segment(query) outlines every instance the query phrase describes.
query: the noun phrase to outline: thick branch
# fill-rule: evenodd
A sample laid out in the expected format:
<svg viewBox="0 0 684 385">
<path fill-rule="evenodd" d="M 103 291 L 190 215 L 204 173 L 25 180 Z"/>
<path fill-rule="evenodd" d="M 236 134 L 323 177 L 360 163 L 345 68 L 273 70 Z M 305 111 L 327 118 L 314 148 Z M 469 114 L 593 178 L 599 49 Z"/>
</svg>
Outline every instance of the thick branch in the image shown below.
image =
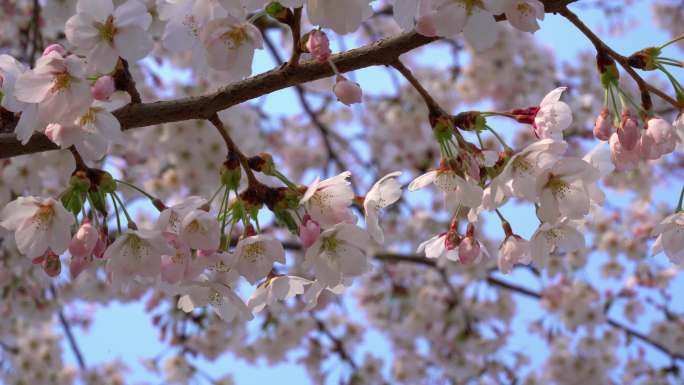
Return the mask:
<svg viewBox="0 0 684 385">
<path fill-rule="evenodd" d="M 329 64 L 310 61 L 301 64 L 294 68 L 279 68 L 226 86 L 211 94 L 174 100 L 151 103 L 131 104 L 113 112 L 124 130 L 140 127 L 194 119 L 207 119 L 217 112 L 258 97 L 299 84 L 333 76 L 333 71 Z M 342 73 L 377 65 L 388 65 L 395 61 L 400 55 L 427 44 L 438 39 L 422 36 L 412 31 L 395 37 L 381 40 L 360 48 L 334 55 L 331 59 Z M 56 149 L 59 148 L 41 134 L 34 135 L 26 146 L 22 146 L 16 139 L 14 133 L 0 134 L 0 159 L 26 154 Z"/>
</svg>

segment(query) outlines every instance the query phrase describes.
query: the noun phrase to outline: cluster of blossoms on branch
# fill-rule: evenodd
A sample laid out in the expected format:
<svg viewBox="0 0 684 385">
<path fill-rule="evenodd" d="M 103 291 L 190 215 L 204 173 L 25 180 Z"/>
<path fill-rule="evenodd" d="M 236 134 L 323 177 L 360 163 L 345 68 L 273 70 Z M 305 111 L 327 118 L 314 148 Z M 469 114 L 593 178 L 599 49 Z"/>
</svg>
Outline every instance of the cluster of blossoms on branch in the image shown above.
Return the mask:
<svg viewBox="0 0 684 385">
<path fill-rule="evenodd" d="M 673 73 L 682 62 L 664 54 L 683 38 L 622 57 L 604 44 L 560 1 L 522 0 L 125 0 L 67 0 L 44 5 L 48 43 L 44 48 L 38 19 L 25 30 L 34 52 L 27 56 L 0 54 L 0 128 L 26 147 L 45 139 L 63 151 L 15 158 L 0 163 L 0 313 L 14 317 L 0 336 L 18 334 L 0 347 L 33 383 L 72 383 L 76 373 L 63 369 L 53 333 L 22 324 L 29 317 L 48 322 L 56 312 L 73 347 L 69 323 L 87 324 L 86 316 L 65 317 L 60 304 L 83 300 L 99 303 L 139 300 L 148 293 L 146 307 L 161 337 L 179 350 L 161 362 L 161 356 L 144 362 L 149 371 L 163 374 L 168 383 L 185 384 L 201 373 L 188 357 L 194 355 L 214 360 L 227 350 L 252 363 L 265 356 L 269 363 L 285 361 L 290 351 L 305 346 L 307 354 L 298 360 L 318 384 L 331 379 L 325 363 L 333 355 L 350 368 L 348 383 L 387 383 L 383 362 L 370 352 L 361 360 L 349 350 L 360 345 L 364 327 L 333 305 L 335 296 L 353 291 L 372 324 L 384 330 L 395 348 L 390 376 L 402 383 L 430 383 L 431 376 L 457 381 L 517 382 L 516 373 L 529 364 L 526 355 L 507 351 L 517 304 L 508 291 L 532 298 L 574 338 L 559 337 L 542 319 L 528 329 L 552 348 L 539 373 L 526 375 L 528 383 L 604 384 L 619 367 L 627 383 L 666 383 L 677 375 L 684 329 L 665 292 L 678 267 L 662 269 L 646 259 L 662 252 L 675 266 L 684 263 L 684 189 L 675 210 L 661 206 L 654 215 L 648 204 L 649 184 L 658 178 L 678 178 L 684 134 L 684 90 Z M 471 61 L 450 71 L 409 71 L 410 56 L 384 40 L 365 54 L 403 76 L 407 84 L 393 78 L 397 96 L 376 95 L 349 71 L 361 57 L 342 52 L 350 37 L 403 33 L 404 42 L 435 40 L 460 55 L 462 33 Z M 546 12 L 558 12 L 585 33 L 595 46 L 597 69 L 568 66 L 561 80 L 547 51 L 534 44 L 530 33 L 538 30 Z M 206 106 L 235 90 L 265 96 L 261 89 L 275 90 L 272 74 L 293 85 L 304 114 L 272 118 L 260 102 L 212 112 Z M 600 290 L 575 278 L 595 251 L 609 255 L 601 269 L 601 277 L 630 277 L 620 290 Z M 670 356 L 675 364 L 658 369 L 642 364 L 642 352 L 628 352 L 621 367 L 615 350 L 634 339 Z M 87 370 L 80 355 L 81 380 L 91 384 L 118 384 L 125 369 L 117 364 Z M 618 306 L 632 324 L 645 314 L 648 305 L 667 315 L 643 334 L 615 320 Z M 251 77 L 258 50 L 269 50 L 280 66 L 266 75 Z M 538 292 L 500 279 L 515 270 L 528 272 L 543 282 Z M 174 120 L 172 102 L 151 103 L 168 95 L 180 96 L 185 109 L 197 100 L 197 112 Z M 627 210 L 616 209 L 611 194 L 628 186 L 640 195 Z M 190 70 L 190 83 L 165 84 L 164 65 Z M 535 227 L 527 233 L 507 210 L 520 203 Z M 487 98 L 494 102 L 488 111 L 455 111 Z M 666 84 L 648 83 L 635 70 L 662 74 Z M 252 319 L 264 332 L 252 340 L 247 326 Z M 491 219 L 501 226 L 493 242 L 487 228 Z M 123 132 L 140 124 L 134 120 L 156 124 L 155 128 Z M 354 126 L 359 119 L 363 127 L 358 135 L 338 128 Z M 278 43 L 292 53 L 286 63 L 279 57 Z M 622 254 L 636 264 L 632 272 L 616 257 Z M 19 385 L 23 380 L 10 370 L 8 380 Z M 362 104 L 363 117 L 345 106 Z M 520 124 L 522 129 L 512 135 L 501 133 Z M 231 384 L 229 375 L 211 384 Z M 31 363 L 32 352 L 41 357 L 40 364 Z"/>
</svg>

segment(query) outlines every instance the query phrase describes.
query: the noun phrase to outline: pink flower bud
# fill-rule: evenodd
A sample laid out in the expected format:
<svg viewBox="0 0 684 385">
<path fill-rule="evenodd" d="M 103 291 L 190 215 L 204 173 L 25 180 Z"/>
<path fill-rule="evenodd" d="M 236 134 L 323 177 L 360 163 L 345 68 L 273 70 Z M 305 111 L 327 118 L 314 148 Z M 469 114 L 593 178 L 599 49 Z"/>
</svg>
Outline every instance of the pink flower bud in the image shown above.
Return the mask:
<svg viewBox="0 0 684 385">
<path fill-rule="evenodd" d="M 654 160 L 659 159 L 662 155 L 656 143 L 650 135 L 643 134 L 640 139 L 639 147 L 642 157 L 647 160 Z"/>
<path fill-rule="evenodd" d="M 45 48 L 41 56 L 45 56 L 52 52 L 56 52 L 60 54 L 61 56 L 65 56 L 66 52 L 65 48 L 60 44 L 56 43 L 54 43 Z"/>
<path fill-rule="evenodd" d="M 609 141 L 610 137 L 614 130 L 614 127 L 611 114 L 607 108 L 604 108 L 596 120 L 593 132 L 595 137 L 599 140 L 604 141 Z"/>
<path fill-rule="evenodd" d="M 428 14 L 417 18 L 415 28 L 416 32 L 424 36 L 433 37 L 437 36 L 436 26 L 435 23 L 434 18 L 432 14 Z"/>
<path fill-rule="evenodd" d="M 82 258 L 91 257 L 99 239 L 99 231 L 87 220 L 85 220 L 71 240 L 69 247 L 69 251 L 73 256 Z"/>
<path fill-rule="evenodd" d="M 308 39 L 306 45 L 307 50 L 321 63 L 326 62 L 331 55 L 330 44 L 329 40 L 326 34 L 319 30 L 314 30 L 309 34 Z"/>
<path fill-rule="evenodd" d="M 652 118 L 647 121 L 647 129 L 645 135 L 651 138 L 660 156 L 671 153 L 675 150 L 676 146 L 680 139 L 672 125 L 668 122 L 661 118 Z"/>
<path fill-rule="evenodd" d="M 315 243 L 319 236 L 321 231 L 320 226 L 316 221 L 312 220 L 307 213 L 304 217 L 303 222 L 300 226 L 299 231 L 300 239 L 304 247 L 307 248 L 311 246 Z"/>
<path fill-rule="evenodd" d="M 611 154 L 611 158 L 615 166 L 617 171 L 626 171 L 634 169 L 638 164 L 641 158 L 640 146 L 636 146 L 632 151 L 626 150 L 622 145 L 616 132 L 610 138 L 609 142 Z"/>
<path fill-rule="evenodd" d="M 470 264 L 474 263 L 480 254 L 480 250 L 481 251 L 479 242 L 472 237 L 465 237 L 459 245 L 459 261 L 464 264 Z"/>
<path fill-rule="evenodd" d="M 109 98 L 116 90 L 114 81 L 112 77 L 108 75 L 106 75 L 97 79 L 95 83 L 91 87 L 91 92 L 94 99 L 102 101 L 107 101 Z"/>
<path fill-rule="evenodd" d="M 69 266 L 69 272 L 72 280 L 77 278 L 90 264 L 92 260 L 91 258 L 74 256 L 72 256 Z"/>
<path fill-rule="evenodd" d="M 335 85 L 333 90 L 339 101 L 343 103 L 348 106 L 352 104 L 361 103 L 363 95 L 361 87 L 356 83 L 348 80 L 342 76 L 338 76 L 337 81 Z"/>
<path fill-rule="evenodd" d="M 617 131 L 619 140 L 624 149 L 630 151 L 634 149 L 639 141 L 641 135 L 639 126 L 635 116 L 628 110 L 625 110 L 622 115 L 621 127 Z"/>
</svg>

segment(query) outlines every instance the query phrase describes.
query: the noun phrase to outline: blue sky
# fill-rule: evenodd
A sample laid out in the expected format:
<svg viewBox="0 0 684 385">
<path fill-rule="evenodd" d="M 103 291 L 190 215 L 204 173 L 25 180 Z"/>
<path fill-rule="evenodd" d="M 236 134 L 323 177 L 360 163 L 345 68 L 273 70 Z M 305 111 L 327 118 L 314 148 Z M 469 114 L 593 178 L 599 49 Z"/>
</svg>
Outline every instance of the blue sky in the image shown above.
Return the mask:
<svg viewBox="0 0 684 385">
<path fill-rule="evenodd" d="M 144 371 L 138 362 L 139 358 L 149 358 L 165 350 L 165 346 L 157 341 L 157 330 L 152 326 L 149 318 L 143 309 L 143 303 L 125 305 L 117 304 L 98 309 L 94 323 L 88 331 L 77 330 L 76 335 L 88 363 L 97 363 L 119 358 L 131 367 L 129 382 L 146 381 L 157 384 L 162 382 Z M 232 373 L 238 385 L 259 385 L 278 379 L 278 383 L 284 385 L 293 384 L 302 385 L 311 384 L 304 369 L 294 364 L 285 364 L 276 366 L 258 365 L 253 367 L 227 354 L 215 364 L 199 363 L 207 372 L 217 377 L 225 373 Z M 547 15 L 542 27 L 535 35 L 542 43 L 552 47 L 563 47 L 554 51 L 558 61 L 572 61 L 580 50 L 592 50 L 588 40 L 559 16 Z M 668 35 L 654 27 L 650 16 L 637 21 L 638 25 L 625 34 L 618 36 L 609 35 L 603 28 L 595 28 L 616 51 L 626 54 L 668 39 Z M 293 105 L 293 91 L 283 90 L 268 96 L 265 106 L 268 110 L 289 112 L 300 109 L 298 105 Z M 368 69 L 356 72 L 357 80 L 367 89 L 392 89 L 385 75 L 378 76 L 378 69 Z M 525 309 L 525 316 L 516 318 L 516 324 L 524 330 L 526 322 L 535 319 L 540 313 L 537 305 L 526 299 L 521 299 L 518 305 Z M 378 354 L 384 352 L 389 354 L 389 347 L 377 333 L 373 331 L 364 346 L 364 350 L 371 350 Z M 582 12 L 582 18 L 592 27 L 605 24 L 602 13 L 594 11 Z M 257 54 L 255 73 L 272 68 L 273 64 L 267 52 Z M 630 15 L 650 15 L 648 1 L 641 1 L 631 6 Z M 535 348 L 530 340 L 517 339 L 511 343 L 516 347 Z M 528 228 L 530 235 L 537 223 L 523 221 L 517 225 Z M 522 272 L 513 275 L 510 279 L 529 283 Z M 68 362 L 75 364 L 74 358 L 65 343 L 65 356 Z M 665 191 L 658 199 L 672 201 L 670 191 Z M 354 108 L 357 114 L 363 111 L 363 106 Z"/>
</svg>

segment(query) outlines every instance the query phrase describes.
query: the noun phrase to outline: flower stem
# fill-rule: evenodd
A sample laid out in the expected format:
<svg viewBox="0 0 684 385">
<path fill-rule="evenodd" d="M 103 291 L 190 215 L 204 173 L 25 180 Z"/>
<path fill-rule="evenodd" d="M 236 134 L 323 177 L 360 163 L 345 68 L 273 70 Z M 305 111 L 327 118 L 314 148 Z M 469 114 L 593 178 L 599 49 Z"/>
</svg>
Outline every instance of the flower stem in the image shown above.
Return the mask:
<svg viewBox="0 0 684 385">
<path fill-rule="evenodd" d="M 659 47 L 657 48 L 660 50 L 661 50 L 670 45 L 684 39 L 684 35 L 677 37 L 667 42 Z"/>
<path fill-rule="evenodd" d="M 121 207 L 125 217 L 128 223 L 128 228 L 131 229 L 137 229 L 137 227 L 135 223 L 129 214 L 123 202 L 116 192 L 111 193 L 111 194 L 118 202 Z"/>
<path fill-rule="evenodd" d="M 485 126 L 488 130 L 492 132 L 492 133 L 502 145 L 504 148 L 504 149 L 509 151 L 512 150 L 503 139 L 494 129 L 489 126 Z"/>
<path fill-rule="evenodd" d="M 154 201 L 159 200 L 153 196 L 142 189 L 128 182 L 121 180 L 115 179 L 115 182 L 118 183 L 122 184 L 131 188 L 139 192 L 149 199 L 149 200 Z"/>
<path fill-rule="evenodd" d="M 684 201 L 684 187 L 683 185 L 680 195 L 678 205 L 676 211 L 676 212 L 680 212 L 684 211 L 682 205 L 683 207 Z"/>
<path fill-rule="evenodd" d="M 116 220 L 118 232 L 119 236 L 120 235 L 122 231 L 121 230 L 121 223 L 118 208 L 117 203 L 112 193 L 110 196 L 110 197 L 114 207 L 114 209 L 116 216 Z"/>
</svg>

